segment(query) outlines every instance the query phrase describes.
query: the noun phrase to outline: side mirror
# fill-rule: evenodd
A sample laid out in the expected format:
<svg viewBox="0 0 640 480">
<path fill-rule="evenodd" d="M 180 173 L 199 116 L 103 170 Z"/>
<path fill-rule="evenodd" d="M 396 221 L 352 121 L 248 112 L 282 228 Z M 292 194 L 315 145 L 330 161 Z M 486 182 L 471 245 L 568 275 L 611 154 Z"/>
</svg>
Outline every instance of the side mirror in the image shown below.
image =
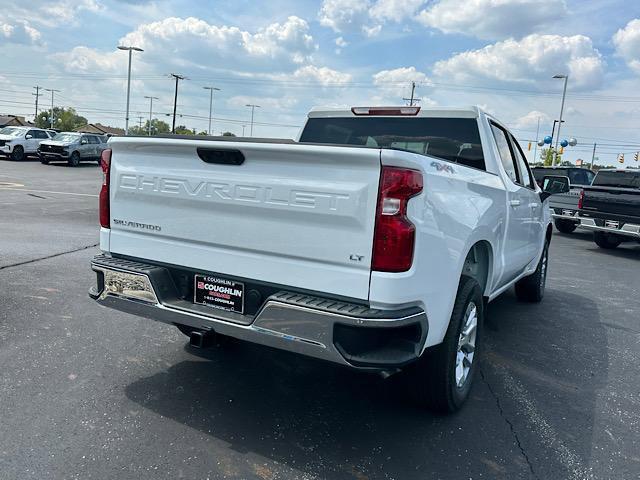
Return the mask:
<svg viewBox="0 0 640 480">
<path fill-rule="evenodd" d="M 25 136 L 25 140 L 26 139 L 28 140 L 33 138 L 34 137 L 30 134 L 28 134 Z"/>
<path fill-rule="evenodd" d="M 543 190 L 540 194 L 541 201 L 543 202 L 552 195 L 566 193 L 570 191 L 570 182 L 568 177 L 564 176 L 544 176 L 542 183 L 542 190 Z"/>
</svg>

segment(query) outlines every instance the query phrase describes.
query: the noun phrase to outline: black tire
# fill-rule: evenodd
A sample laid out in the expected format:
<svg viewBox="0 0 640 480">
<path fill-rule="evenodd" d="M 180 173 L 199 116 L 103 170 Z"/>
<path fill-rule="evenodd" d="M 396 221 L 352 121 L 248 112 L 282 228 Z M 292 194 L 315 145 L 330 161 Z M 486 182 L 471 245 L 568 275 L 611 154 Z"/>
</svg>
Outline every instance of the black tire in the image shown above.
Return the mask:
<svg viewBox="0 0 640 480">
<path fill-rule="evenodd" d="M 404 373 L 407 392 L 419 405 L 438 413 L 452 413 L 460 409 L 468 398 L 477 368 L 481 347 L 484 317 L 484 303 L 481 289 L 477 281 L 470 277 L 462 276 L 460 281 L 450 322 L 442 344 L 433 347 L 424 352 L 420 359 L 410 365 Z M 471 356 L 471 363 L 465 375 L 458 379 L 456 375 L 459 355 L 467 358 L 465 353 L 458 351 L 459 344 L 464 323 L 472 316 L 473 307 L 475 306 L 476 322 L 473 351 L 468 352 Z"/>
<path fill-rule="evenodd" d="M 556 229 L 560 232 L 566 234 L 570 234 L 575 231 L 577 227 L 576 223 L 571 221 L 560 219 L 556 219 L 554 222 Z"/>
<path fill-rule="evenodd" d="M 72 167 L 77 167 L 80 163 L 80 154 L 76 151 L 74 151 L 71 155 L 68 161 L 68 165 Z"/>
<path fill-rule="evenodd" d="M 545 245 L 537 267 L 534 273 L 516 282 L 515 287 L 516 296 L 519 301 L 537 303 L 543 299 L 546 285 L 546 281 L 548 266 L 548 250 L 549 244 L 545 241 Z"/>
<path fill-rule="evenodd" d="M 594 232 L 594 241 L 600 248 L 607 249 L 614 249 L 619 246 L 622 242 L 621 238 L 613 234 L 609 234 L 604 232 Z"/>
<path fill-rule="evenodd" d="M 49 163 L 49 159 L 43 158 L 45 157 L 40 157 L 40 160 L 41 164 L 46 165 L 50 164 Z"/>
<path fill-rule="evenodd" d="M 24 150 L 22 146 L 18 145 L 19 146 L 16 146 L 11 154 L 11 160 L 16 161 L 21 161 L 25 159 L 25 157 Z"/>
</svg>

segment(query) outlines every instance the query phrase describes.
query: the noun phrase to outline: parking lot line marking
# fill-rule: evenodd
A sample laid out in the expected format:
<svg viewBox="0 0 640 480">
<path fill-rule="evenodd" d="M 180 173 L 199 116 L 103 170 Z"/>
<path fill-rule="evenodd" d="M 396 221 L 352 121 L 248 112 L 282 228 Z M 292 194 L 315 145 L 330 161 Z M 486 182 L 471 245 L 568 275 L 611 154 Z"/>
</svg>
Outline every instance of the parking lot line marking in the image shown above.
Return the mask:
<svg viewBox="0 0 640 480">
<path fill-rule="evenodd" d="M 94 197 L 96 198 L 100 196 L 96 194 L 90 194 L 70 192 L 49 191 L 18 188 L 0 187 L 0 190 L 21 191 L 27 192 L 44 193 L 54 194 L 67 195 L 81 196 Z"/>
</svg>

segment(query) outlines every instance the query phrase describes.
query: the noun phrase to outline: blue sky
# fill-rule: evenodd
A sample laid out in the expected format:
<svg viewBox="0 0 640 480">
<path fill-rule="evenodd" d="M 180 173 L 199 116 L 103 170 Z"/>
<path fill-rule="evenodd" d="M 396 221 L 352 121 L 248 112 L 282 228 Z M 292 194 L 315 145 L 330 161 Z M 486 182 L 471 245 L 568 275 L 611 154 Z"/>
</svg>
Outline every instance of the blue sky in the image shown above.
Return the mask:
<svg viewBox="0 0 640 480">
<path fill-rule="evenodd" d="M 4 0 L 0 23 L 0 112 L 33 115 L 33 85 L 60 89 L 55 105 L 72 106 L 91 121 L 123 127 L 126 83 L 126 54 L 114 48 L 119 44 L 133 44 L 146 50 L 134 56 L 131 119 L 148 118 L 148 96 L 160 97 L 154 106 L 158 119 L 171 120 L 165 114 L 173 109 L 173 84 L 168 74 L 173 72 L 188 76 L 180 86 L 178 123 L 200 130 L 207 129 L 208 95 L 203 86 L 218 86 L 214 103 L 214 131 L 241 134 L 251 115 L 246 103 L 257 103 L 255 135 L 294 137 L 310 106 L 401 104 L 410 91 L 410 81 L 417 81 L 417 95 L 425 106 L 439 106 L 479 104 L 509 125 L 525 145 L 536 137 L 537 119 L 541 121 L 540 137 L 549 132 L 553 119 L 558 117 L 562 81 L 550 79 L 555 73 L 570 73 L 563 138 L 576 137 L 580 145 L 567 151 L 565 159 L 589 158 L 595 141 L 600 163 L 613 163 L 617 153 L 625 152 L 628 166 L 635 150 L 640 148 L 640 2 L 552 0 L 411 0 L 237 1 L 51 0 Z"/>
</svg>

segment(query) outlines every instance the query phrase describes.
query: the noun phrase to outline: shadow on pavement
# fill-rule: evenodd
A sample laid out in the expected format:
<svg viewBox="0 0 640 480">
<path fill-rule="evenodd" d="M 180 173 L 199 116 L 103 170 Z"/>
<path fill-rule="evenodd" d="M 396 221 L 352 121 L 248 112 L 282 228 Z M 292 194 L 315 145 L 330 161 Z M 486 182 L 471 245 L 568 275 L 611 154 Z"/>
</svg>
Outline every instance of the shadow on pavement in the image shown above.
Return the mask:
<svg viewBox="0 0 640 480">
<path fill-rule="evenodd" d="M 587 463 L 591 450 L 596 391 L 607 376 L 607 345 L 595 303 L 587 298 L 550 289 L 543 303 L 536 305 L 517 303 L 511 293 L 491 304 L 486 332 L 488 343 L 483 369 L 485 381 L 478 377 L 468 405 L 456 415 L 439 418 L 406 403 L 397 383 L 291 354 L 240 342 L 197 352 L 185 347 L 195 357 L 126 386 L 126 397 L 147 409 L 229 444 L 231 449 L 243 453 L 252 452 L 282 464 L 322 478 L 340 479 L 367 478 L 530 478 L 533 471 L 545 471 L 551 478 L 564 470 L 561 459 L 554 458 L 552 445 L 546 447 L 540 433 L 525 421 L 521 399 L 504 387 L 504 379 L 497 371 L 503 368 L 530 393 L 531 399 L 568 447 Z M 532 450 L 524 454 L 517 445 L 520 440 Z M 514 435 L 510 422 L 521 430 L 519 439 Z M 515 417 L 526 423 L 516 426 Z"/>
<path fill-rule="evenodd" d="M 230 448 L 242 453 L 253 452 L 279 463 L 311 474 L 315 478 L 345 479 L 402 478 L 467 478 L 482 475 L 494 478 L 520 478 L 528 469 L 495 406 L 495 402 L 482 382 L 476 383 L 470 403 L 459 414 L 447 417 L 434 416 L 405 402 L 396 381 L 385 381 L 377 376 L 355 372 L 326 363 L 258 346 L 237 342 L 197 353 L 202 359 L 181 362 L 160 373 L 137 381 L 126 388 L 128 398 L 148 409 L 230 444 Z M 505 452 L 514 451 L 511 458 L 499 457 Z"/>
</svg>

